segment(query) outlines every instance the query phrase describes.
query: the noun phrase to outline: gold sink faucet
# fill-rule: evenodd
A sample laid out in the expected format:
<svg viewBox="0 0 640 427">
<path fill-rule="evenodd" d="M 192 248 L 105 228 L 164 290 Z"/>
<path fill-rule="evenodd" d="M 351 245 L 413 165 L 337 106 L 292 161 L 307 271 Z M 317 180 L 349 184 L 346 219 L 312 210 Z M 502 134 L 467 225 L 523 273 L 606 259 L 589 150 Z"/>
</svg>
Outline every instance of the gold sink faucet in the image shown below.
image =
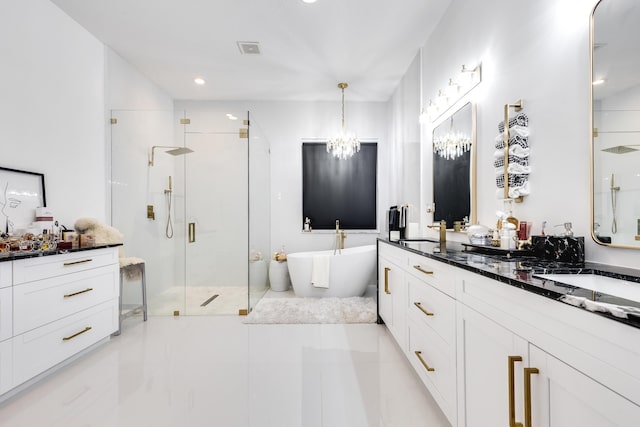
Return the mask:
<svg viewBox="0 0 640 427">
<path fill-rule="evenodd" d="M 447 224 L 445 220 L 441 220 L 439 224 L 429 225 L 426 226 L 429 228 L 438 229 L 439 231 L 439 245 L 440 253 L 446 253 L 446 230 L 447 232 L 446 226 Z"/>
</svg>

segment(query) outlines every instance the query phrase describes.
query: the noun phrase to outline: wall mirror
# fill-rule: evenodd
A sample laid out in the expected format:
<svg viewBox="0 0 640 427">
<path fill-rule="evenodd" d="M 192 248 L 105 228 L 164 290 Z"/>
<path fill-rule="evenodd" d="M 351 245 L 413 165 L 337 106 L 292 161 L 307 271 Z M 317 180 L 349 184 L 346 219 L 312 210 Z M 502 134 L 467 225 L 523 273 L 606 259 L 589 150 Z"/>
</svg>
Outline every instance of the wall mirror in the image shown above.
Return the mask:
<svg viewBox="0 0 640 427">
<path fill-rule="evenodd" d="M 434 223 L 445 219 L 448 228 L 454 228 L 454 221 L 463 221 L 466 217 L 471 225 L 476 222 L 476 192 L 475 188 L 476 132 L 475 105 L 468 103 L 442 121 L 434 130 L 432 135 L 433 151 L 433 189 L 435 209 L 434 214 Z"/>
<path fill-rule="evenodd" d="M 591 54 L 592 160 L 591 171 L 592 237 L 598 243 L 611 246 L 640 248 L 640 72 L 640 3 L 636 0 L 601 0 L 596 4 L 591 17 Z"/>
</svg>

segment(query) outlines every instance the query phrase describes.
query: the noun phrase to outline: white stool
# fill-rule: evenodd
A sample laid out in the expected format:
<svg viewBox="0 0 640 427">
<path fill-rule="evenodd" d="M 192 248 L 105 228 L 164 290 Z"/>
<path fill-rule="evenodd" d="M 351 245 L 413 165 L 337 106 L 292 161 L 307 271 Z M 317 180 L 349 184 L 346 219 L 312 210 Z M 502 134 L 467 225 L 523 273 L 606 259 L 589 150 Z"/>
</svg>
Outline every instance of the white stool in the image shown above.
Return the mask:
<svg viewBox="0 0 640 427">
<path fill-rule="evenodd" d="M 273 260 L 271 260 L 269 268 L 269 278 L 271 290 L 278 292 L 280 292 L 288 290 L 290 286 L 290 278 L 288 270 L 288 266 L 286 261 L 281 262 Z"/>
<path fill-rule="evenodd" d="M 146 278 L 145 271 L 145 261 L 140 258 L 128 257 L 119 259 L 120 269 L 120 279 L 119 310 L 119 320 L 118 331 L 112 335 L 120 335 L 122 322 L 126 318 L 127 318 L 135 314 L 138 310 L 142 310 L 143 316 L 143 321 L 147 320 Z M 142 305 L 123 305 L 123 286 L 126 279 L 135 280 L 140 280 L 141 285 L 142 301 Z M 123 309 L 127 309 L 127 313 L 123 313 Z"/>
</svg>

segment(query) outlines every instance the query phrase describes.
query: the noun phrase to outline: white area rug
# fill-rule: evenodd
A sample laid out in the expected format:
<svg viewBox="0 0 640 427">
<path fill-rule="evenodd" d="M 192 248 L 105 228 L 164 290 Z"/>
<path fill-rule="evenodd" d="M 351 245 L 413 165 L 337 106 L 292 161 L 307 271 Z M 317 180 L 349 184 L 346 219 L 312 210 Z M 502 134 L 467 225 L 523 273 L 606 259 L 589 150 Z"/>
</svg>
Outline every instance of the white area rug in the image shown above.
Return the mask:
<svg viewBox="0 0 640 427">
<path fill-rule="evenodd" d="M 245 319 L 243 323 L 256 324 L 276 324 L 325 323 L 376 323 L 376 302 L 371 297 L 352 297 L 350 298 L 263 298 Z"/>
</svg>

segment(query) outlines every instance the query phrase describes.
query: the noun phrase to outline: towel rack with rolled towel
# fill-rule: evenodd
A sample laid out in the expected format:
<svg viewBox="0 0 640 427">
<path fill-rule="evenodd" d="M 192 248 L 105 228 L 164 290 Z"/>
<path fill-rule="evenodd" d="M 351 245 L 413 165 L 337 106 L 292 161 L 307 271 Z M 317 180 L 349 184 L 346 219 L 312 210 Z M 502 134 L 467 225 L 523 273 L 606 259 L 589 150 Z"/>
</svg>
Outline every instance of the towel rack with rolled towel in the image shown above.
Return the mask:
<svg viewBox="0 0 640 427">
<path fill-rule="evenodd" d="M 512 199 L 518 203 L 523 201 L 523 196 L 529 194 L 528 184 L 529 170 L 529 153 L 528 138 L 529 132 L 526 128 L 528 127 L 528 117 L 522 112 L 523 106 L 523 101 L 519 99 L 516 103 L 504 105 L 504 121 L 498 125 L 498 129 L 501 134 L 496 139 L 496 159 L 494 163 L 496 170 L 496 182 L 498 189 L 498 197 L 502 196 L 506 199 Z M 510 117 L 511 109 L 520 114 Z"/>
</svg>

